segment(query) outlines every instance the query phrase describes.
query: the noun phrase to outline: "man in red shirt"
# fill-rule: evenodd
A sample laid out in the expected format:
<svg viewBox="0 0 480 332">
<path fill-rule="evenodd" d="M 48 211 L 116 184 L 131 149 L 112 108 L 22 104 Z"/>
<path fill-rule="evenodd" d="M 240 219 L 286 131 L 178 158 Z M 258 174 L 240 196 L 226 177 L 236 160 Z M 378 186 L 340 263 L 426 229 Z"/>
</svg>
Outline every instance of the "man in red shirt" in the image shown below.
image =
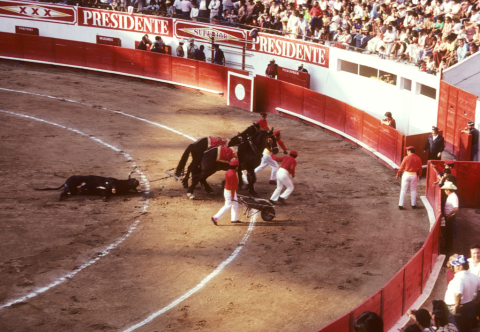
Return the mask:
<svg viewBox="0 0 480 332">
<path fill-rule="evenodd" d="M 281 134 L 280 130 L 278 130 L 274 132 L 274 133 L 277 143 L 282 149 L 285 155 L 286 153 L 287 155 L 287 148 L 284 143 L 281 139 Z"/>
<path fill-rule="evenodd" d="M 225 186 L 224 191 L 225 205 L 218 211 L 216 215 L 211 218 L 212 221 L 216 226 L 218 221 L 230 208 L 231 212 L 231 223 L 239 223 L 238 216 L 238 204 L 236 192 L 238 188 L 238 182 L 237 173 L 239 162 L 237 159 L 230 161 L 229 165 L 230 169 L 226 172 L 225 179 Z"/>
<path fill-rule="evenodd" d="M 404 205 L 404 201 L 408 187 L 410 187 L 412 209 L 416 209 L 416 199 L 417 179 L 420 180 L 422 175 L 422 162 L 420 158 L 415 154 L 415 148 L 411 146 L 406 147 L 407 155 L 403 160 L 399 169 L 396 176 L 397 180 L 401 175 L 402 177 L 400 198 L 399 201 L 399 209 L 404 210 L 403 203 Z"/>
<path fill-rule="evenodd" d="M 257 124 L 259 124 L 263 130 L 269 130 L 268 124 L 266 119 L 268 114 L 269 113 L 263 112 L 261 112 L 261 119 L 257 121 Z"/>
<path fill-rule="evenodd" d="M 294 187 L 292 180 L 295 175 L 295 168 L 297 164 L 296 158 L 298 155 L 296 151 L 292 150 L 289 156 L 281 157 L 276 160 L 282 161 L 281 165 L 277 173 L 277 188 L 274 192 L 270 199 L 273 204 L 277 203 L 278 201 L 286 205 L 285 201 L 293 191 Z M 283 194 L 280 193 L 285 185 L 287 188 Z"/>
</svg>

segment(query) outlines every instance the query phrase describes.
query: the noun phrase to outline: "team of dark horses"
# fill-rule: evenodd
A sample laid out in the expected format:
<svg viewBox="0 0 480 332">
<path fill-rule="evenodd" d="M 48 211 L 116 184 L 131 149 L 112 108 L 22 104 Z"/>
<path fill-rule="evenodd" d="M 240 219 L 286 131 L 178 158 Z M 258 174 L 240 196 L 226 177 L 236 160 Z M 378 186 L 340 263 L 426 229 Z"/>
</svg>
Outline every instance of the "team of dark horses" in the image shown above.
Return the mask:
<svg viewBox="0 0 480 332">
<path fill-rule="evenodd" d="M 277 154 L 278 148 L 275 137 L 273 133 L 273 129 L 269 131 L 262 130 L 258 124 L 254 123 L 245 130 L 231 138 L 228 142 L 228 147 L 236 147 L 238 150 L 237 155 L 239 162 L 238 174 L 239 184 L 239 188 L 244 188 L 244 183 L 242 177 L 242 171 L 246 170 L 248 183 L 247 187 L 251 196 L 258 197 L 253 185 L 256 183 L 255 168 L 260 165 L 263 151 L 268 144 L 272 152 Z M 217 148 L 209 148 L 209 137 L 203 137 L 187 147 L 176 169 L 175 174 L 178 178 L 182 175 L 190 155 L 192 156 L 192 161 L 187 168 L 182 181 L 185 188 L 188 188 L 187 194 L 192 200 L 194 197 L 194 191 L 198 183 L 202 185 L 207 193 L 213 193 L 213 191 L 206 181 L 208 177 L 221 170 L 228 171 L 228 163 L 217 161 Z M 189 187 L 188 183 L 191 178 L 191 183 Z"/>
</svg>

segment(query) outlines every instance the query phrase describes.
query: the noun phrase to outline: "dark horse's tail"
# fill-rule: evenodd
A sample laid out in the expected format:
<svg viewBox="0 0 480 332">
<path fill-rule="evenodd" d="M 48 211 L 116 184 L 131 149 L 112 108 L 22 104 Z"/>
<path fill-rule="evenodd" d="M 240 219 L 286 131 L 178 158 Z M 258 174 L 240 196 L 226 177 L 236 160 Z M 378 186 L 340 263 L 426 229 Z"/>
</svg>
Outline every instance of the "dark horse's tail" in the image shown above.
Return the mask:
<svg viewBox="0 0 480 332">
<path fill-rule="evenodd" d="M 194 143 L 191 143 L 184 152 L 180 161 L 176 169 L 175 174 L 176 176 L 180 176 L 185 167 L 186 164 L 190 154 L 192 151 L 194 147 Z"/>
<path fill-rule="evenodd" d="M 63 187 L 65 185 L 63 184 L 57 188 L 33 188 L 37 191 L 41 191 L 52 190 L 57 190 Z"/>
</svg>

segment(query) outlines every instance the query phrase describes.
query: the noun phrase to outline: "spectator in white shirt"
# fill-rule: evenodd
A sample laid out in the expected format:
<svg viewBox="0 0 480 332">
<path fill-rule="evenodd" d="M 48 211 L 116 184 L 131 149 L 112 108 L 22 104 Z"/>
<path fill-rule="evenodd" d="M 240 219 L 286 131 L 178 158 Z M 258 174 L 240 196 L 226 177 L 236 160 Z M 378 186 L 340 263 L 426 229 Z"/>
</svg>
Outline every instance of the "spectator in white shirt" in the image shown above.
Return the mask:
<svg viewBox="0 0 480 332">
<path fill-rule="evenodd" d="M 385 43 L 386 49 L 386 54 L 389 55 L 390 55 L 393 49 L 394 43 L 396 39 L 396 32 L 394 32 L 393 28 L 390 24 L 387 28 L 387 30 L 384 35 L 383 42 Z"/>
<path fill-rule="evenodd" d="M 199 12 L 198 5 L 195 3 L 193 6 L 193 7 L 190 12 L 190 17 L 192 21 L 196 21 L 198 20 Z"/>
<path fill-rule="evenodd" d="M 173 6 L 175 7 L 175 11 L 177 15 L 181 15 L 182 13 L 182 0 L 175 0 Z"/>
<path fill-rule="evenodd" d="M 192 2 L 191 4 L 190 0 L 182 0 L 181 5 L 183 17 L 184 19 L 189 20 L 190 18 L 190 12 L 193 7 Z"/>
<path fill-rule="evenodd" d="M 475 304 L 474 299 L 475 295 L 480 289 L 480 278 L 469 271 L 469 264 L 465 256 L 459 255 L 457 258 L 450 262 L 450 263 L 454 268 L 455 275 L 448 285 L 445 295 L 445 302 L 449 308 L 450 311 L 455 314 L 456 323 L 458 324 L 460 331 L 470 331 L 474 326 L 476 318 L 475 315 Z"/>
<path fill-rule="evenodd" d="M 469 265 L 469 271 L 476 275 L 480 277 L 480 245 L 473 245 L 470 249 L 471 258 L 468 259 Z"/>
</svg>

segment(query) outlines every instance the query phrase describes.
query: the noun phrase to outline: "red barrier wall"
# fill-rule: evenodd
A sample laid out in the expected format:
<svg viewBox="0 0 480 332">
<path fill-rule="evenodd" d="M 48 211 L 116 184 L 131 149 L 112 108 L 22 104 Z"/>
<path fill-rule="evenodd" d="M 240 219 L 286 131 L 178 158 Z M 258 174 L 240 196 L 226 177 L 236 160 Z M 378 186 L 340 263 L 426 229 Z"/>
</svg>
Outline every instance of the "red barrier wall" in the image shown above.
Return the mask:
<svg viewBox="0 0 480 332">
<path fill-rule="evenodd" d="M 51 62 L 55 62 L 54 49 L 54 40 L 53 38 L 34 36 L 27 35 L 23 35 L 23 52 L 24 58 L 43 61 Z"/>
<path fill-rule="evenodd" d="M 449 153 L 456 154 L 457 152 L 459 140 L 460 130 L 466 126 L 466 121 L 470 121 L 475 119 L 476 105 L 477 97 L 474 95 L 453 86 L 441 80 L 440 87 L 437 123 L 437 127 L 445 132 L 446 149 Z"/>
<path fill-rule="evenodd" d="M 172 80 L 172 63 L 171 56 L 153 52 L 144 52 L 144 65 L 145 69 L 144 71 L 144 75 L 150 77 L 170 81 Z"/>
<path fill-rule="evenodd" d="M 385 156 L 394 162 L 395 160 L 397 149 L 396 147 L 397 143 L 397 130 L 392 127 L 383 124 L 379 126 L 378 145 L 378 151 Z"/>
<path fill-rule="evenodd" d="M 345 132 L 346 106 L 345 103 L 327 96 L 326 95 L 325 110 L 325 124 L 343 132 Z"/>
<path fill-rule="evenodd" d="M 86 67 L 95 68 L 104 70 L 115 71 L 116 67 L 116 58 L 115 47 L 111 46 L 93 44 L 89 43 L 85 43 L 86 49 Z"/>
<path fill-rule="evenodd" d="M 23 36 L 20 34 L 16 34 L 0 32 L 0 54 L 9 57 L 15 57 L 22 58 L 24 57 L 23 50 Z"/>
<path fill-rule="evenodd" d="M 190 60 L 185 58 L 177 57 L 172 57 L 172 81 L 190 85 L 194 86 L 198 86 L 198 61 Z"/>
<path fill-rule="evenodd" d="M 144 76 L 144 52 L 133 49 L 128 49 L 115 47 L 116 56 L 115 60 L 117 61 L 115 63 L 116 71 L 130 74 Z"/>
<path fill-rule="evenodd" d="M 301 115 L 303 114 L 304 92 L 305 89 L 299 86 L 285 82 L 281 82 L 280 87 L 280 107 L 287 110 L 294 112 Z"/>
<path fill-rule="evenodd" d="M 378 150 L 378 140 L 379 132 L 380 120 L 366 113 L 364 113 L 363 129 L 363 133 L 362 142 L 366 144 L 372 148 L 376 150 Z"/>
<path fill-rule="evenodd" d="M 353 319 L 355 319 L 362 313 L 366 311 L 369 311 L 377 313 L 378 315 L 382 315 L 382 297 L 383 292 L 384 291 L 380 290 L 374 294 L 367 299 L 356 308 L 353 311 Z"/>
<path fill-rule="evenodd" d="M 472 136 L 471 134 L 463 133 L 462 132 L 459 136 L 459 140 L 456 157 L 456 160 L 461 161 L 470 161 L 471 154 Z"/>
<path fill-rule="evenodd" d="M 55 39 L 54 44 L 55 52 L 54 50 L 55 58 L 55 62 L 60 63 L 84 67 L 86 64 L 86 56 L 85 43 L 83 42 L 72 41 L 61 39 Z"/>
<path fill-rule="evenodd" d="M 350 330 L 350 326 L 351 314 L 350 312 L 345 315 L 339 318 L 325 326 L 319 331 L 323 332 L 349 332 Z"/>
<path fill-rule="evenodd" d="M 197 62 L 198 68 L 198 86 L 200 87 L 217 91 L 224 91 L 224 71 L 226 71 L 227 67 L 200 61 Z"/>
<path fill-rule="evenodd" d="M 287 68 L 285 68 L 278 66 L 278 68 L 277 73 L 278 71 L 277 79 L 282 81 L 285 82 L 300 86 L 309 89 L 310 87 L 310 74 L 304 72 L 300 72 L 296 70 L 292 70 Z"/>
<path fill-rule="evenodd" d="M 326 96 L 307 89 L 304 92 L 303 115 L 320 122 L 325 123 L 325 108 Z"/>
<path fill-rule="evenodd" d="M 257 111 L 262 112 L 268 112 L 278 114 L 278 112 L 275 108 L 280 106 L 281 102 L 280 94 L 281 92 L 281 81 L 274 79 L 257 75 L 254 80 L 255 80 L 255 87 L 257 96 L 263 96 L 256 99 L 256 107 Z"/>
<path fill-rule="evenodd" d="M 363 126 L 364 112 L 353 107 L 349 105 L 346 105 L 345 126 L 345 133 L 361 141 L 363 134 Z"/>
<path fill-rule="evenodd" d="M 403 315 L 403 299 L 404 277 L 404 269 L 402 268 L 395 276 L 390 279 L 384 287 L 383 291 L 384 301 L 383 299 L 384 306 L 383 317 L 385 330 L 387 330 L 397 322 L 399 318 Z"/>
<path fill-rule="evenodd" d="M 422 282 L 423 254 L 423 249 L 420 249 L 410 260 L 405 266 L 405 284 L 404 307 L 405 312 L 409 308 L 422 293 Z"/>
</svg>

